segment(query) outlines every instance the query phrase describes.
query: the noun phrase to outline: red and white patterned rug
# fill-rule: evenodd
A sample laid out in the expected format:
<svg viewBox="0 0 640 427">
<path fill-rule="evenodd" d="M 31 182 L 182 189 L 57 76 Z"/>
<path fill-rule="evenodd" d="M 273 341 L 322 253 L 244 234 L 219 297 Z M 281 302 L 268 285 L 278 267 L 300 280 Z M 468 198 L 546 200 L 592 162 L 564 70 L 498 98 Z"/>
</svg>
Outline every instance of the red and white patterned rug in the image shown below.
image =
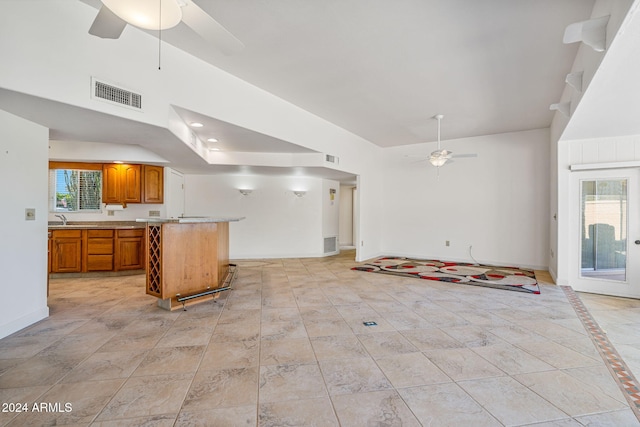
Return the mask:
<svg viewBox="0 0 640 427">
<path fill-rule="evenodd" d="M 506 267 L 431 260 L 425 260 L 400 257 L 382 257 L 352 268 L 352 270 L 381 273 L 445 282 L 480 286 L 538 294 L 540 291 L 534 271 L 517 267 Z"/>
</svg>

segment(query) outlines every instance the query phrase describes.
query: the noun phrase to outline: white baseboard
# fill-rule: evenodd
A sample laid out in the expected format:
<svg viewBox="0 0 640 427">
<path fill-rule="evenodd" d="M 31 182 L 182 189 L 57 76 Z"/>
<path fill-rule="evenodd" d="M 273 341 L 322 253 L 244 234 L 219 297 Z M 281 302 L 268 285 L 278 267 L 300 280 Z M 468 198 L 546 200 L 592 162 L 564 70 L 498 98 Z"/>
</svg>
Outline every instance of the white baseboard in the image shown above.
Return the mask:
<svg viewBox="0 0 640 427">
<path fill-rule="evenodd" d="M 44 307 L 5 324 L 0 326 L 0 339 L 12 334 L 33 324 L 49 316 L 49 310 L 48 305 Z"/>
</svg>

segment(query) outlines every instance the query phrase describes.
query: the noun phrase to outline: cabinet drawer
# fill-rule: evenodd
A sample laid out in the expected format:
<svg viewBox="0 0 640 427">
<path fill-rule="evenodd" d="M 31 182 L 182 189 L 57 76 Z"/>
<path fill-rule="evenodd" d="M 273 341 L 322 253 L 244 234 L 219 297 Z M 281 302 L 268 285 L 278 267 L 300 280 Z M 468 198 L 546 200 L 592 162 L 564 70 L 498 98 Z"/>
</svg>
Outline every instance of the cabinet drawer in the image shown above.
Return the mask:
<svg viewBox="0 0 640 427">
<path fill-rule="evenodd" d="M 52 236 L 54 239 L 57 238 L 81 238 L 82 236 L 82 230 L 78 229 L 75 229 L 71 230 L 53 230 L 52 232 Z"/>
<path fill-rule="evenodd" d="M 89 255 L 109 255 L 113 254 L 113 247 L 114 247 L 112 238 L 92 238 L 88 240 L 88 246 L 87 250 Z"/>
<path fill-rule="evenodd" d="M 145 232 L 145 228 L 141 228 L 139 229 L 121 229 L 117 230 L 117 234 L 119 238 L 130 237 L 143 237 Z"/>
<path fill-rule="evenodd" d="M 88 255 L 87 260 L 87 271 L 113 271 L 113 255 Z"/>
<path fill-rule="evenodd" d="M 114 230 L 112 229 L 89 229 L 91 230 L 87 230 L 87 237 L 90 238 L 112 238 L 114 234 Z"/>
</svg>

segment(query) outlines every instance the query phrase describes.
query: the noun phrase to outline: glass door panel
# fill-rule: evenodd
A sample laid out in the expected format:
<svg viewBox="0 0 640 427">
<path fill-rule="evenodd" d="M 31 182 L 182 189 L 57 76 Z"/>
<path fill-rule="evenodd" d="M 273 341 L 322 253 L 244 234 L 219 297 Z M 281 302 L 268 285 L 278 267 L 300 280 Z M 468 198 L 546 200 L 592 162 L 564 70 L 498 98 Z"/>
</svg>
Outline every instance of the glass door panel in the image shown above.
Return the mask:
<svg viewBox="0 0 640 427">
<path fill-rule="evenodd" d="M 581 180 L 581 278 L 597 278 L 601 280 L 626 281 L 628 214 L 627 193 L 628 183 L 627 179 L 598 179 L 596 180 Z"/>
</svg>

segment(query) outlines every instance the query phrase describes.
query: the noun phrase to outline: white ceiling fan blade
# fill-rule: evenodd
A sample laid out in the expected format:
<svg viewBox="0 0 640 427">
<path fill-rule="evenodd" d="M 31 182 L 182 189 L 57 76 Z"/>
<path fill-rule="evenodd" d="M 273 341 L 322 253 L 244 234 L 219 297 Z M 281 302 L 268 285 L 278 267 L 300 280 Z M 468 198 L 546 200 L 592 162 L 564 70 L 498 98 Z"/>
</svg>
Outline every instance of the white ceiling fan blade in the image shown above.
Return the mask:
<svg viewBox="0 0 640 427">
<path fill-rule="evenodd" d="M 240 51 L 244 48 L 244 44 L 192 1 L 188 1 L 186 5 L 182 9 L 183 15 L 182 19 L 184 23 L 190 27 L 206 41 L 212 43 L 221 51 L 225 54 L 229 55 Z"/>
<path fill-rule="evenodd" d="M 452 155 L 453 158 L 473 158 L 478 157 L 478 155 L 474 153 L 469 153 L 471 154 L 460 154 Z"/>
<path fill-rule="evenodd" d="M 92 25 L 89 30 L 89 34 L 102 38 L 114 39 L 118 39 L 122 33 L 127 23 L 109 9 L 103 5 L 100 9 Z"/>
</svg>

